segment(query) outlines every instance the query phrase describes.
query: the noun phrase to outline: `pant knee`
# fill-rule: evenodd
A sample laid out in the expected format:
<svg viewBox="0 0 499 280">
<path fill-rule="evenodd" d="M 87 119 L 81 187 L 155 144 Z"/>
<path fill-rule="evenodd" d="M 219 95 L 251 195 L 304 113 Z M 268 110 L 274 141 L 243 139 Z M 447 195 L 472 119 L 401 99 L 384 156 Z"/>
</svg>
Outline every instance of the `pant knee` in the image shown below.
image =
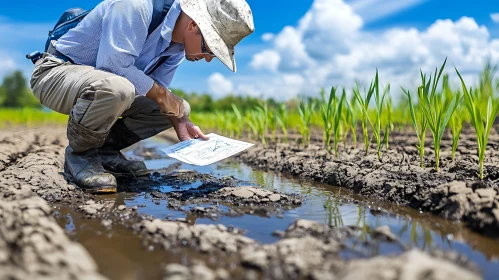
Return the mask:
<svg viewBox="0 0 499 280">
<path fill-rule="evenodd" d="M 129 108 L 133 102 L 135 98 L 135 87 L 130 81 L 123 77 L 114 75 L 100 80 L 96 82 L 91 86 L 95 88 L 96 92 L 95 100 L 97 100 L 102 103 L 109 102 L 111 107 L 116 108 L 120 108 L 120 111 L 124 110 Z"/>
<path fill-rule="evenodd" d="M 113 75 L 93 82 L 90 86 L 81 96 L 77 101 L 71 112 L 71 117 L 83 126 L 94 131 L 108 131 L 117 119 L 121 116 L 123 112 L 131 106 L 135 98 L 135 89 L 132 83 L 123 77 Z"/>
</svg>

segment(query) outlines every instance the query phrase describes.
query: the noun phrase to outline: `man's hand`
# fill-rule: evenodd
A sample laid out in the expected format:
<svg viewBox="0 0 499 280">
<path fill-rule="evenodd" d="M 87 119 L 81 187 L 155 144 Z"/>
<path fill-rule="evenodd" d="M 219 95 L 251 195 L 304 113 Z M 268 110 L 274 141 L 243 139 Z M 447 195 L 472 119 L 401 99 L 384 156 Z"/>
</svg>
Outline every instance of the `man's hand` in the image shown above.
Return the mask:
<svg viewBox="0 0 499 280">
<path fill-rule="evenodd" d="M 172 93 L 170 91 L 155 83 L 154 84 L 150 91 L 146 95 L 146 97 L 150 98 L 156 101 L 160 107 L 161 113 L 167 116 L 174 118 L 179 118 L 183 117 L 184 113 L 184 109 L 183 100 Z"/>
<path fill-rule="evenodd" d="M 200 128 L 191 122 L 188 117 L 183 116 L 185 117 L 179 118 L 171 117 L 170 119 L 180 141 L 184 141 L 186 140 L 200 138 L 204 140 L 208 140 L 209 138 L 205 135 L 203 133 Z"/>
</svg>

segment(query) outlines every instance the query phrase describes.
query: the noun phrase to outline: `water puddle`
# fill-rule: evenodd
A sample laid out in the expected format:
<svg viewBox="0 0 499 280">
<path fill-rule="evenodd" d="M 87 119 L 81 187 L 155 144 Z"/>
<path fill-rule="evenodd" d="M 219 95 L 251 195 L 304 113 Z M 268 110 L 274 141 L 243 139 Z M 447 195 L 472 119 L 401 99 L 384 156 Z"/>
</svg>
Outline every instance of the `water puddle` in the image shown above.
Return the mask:
<svg viewBox="0 0 499 280">
<path fill-rule="evenodd" d="M 464 255 L 477 264 L 483 272 L 485 279 L 495 279 L 499 273 L 499 242 L 472 232 L 459 223 L 455 223 L 427 214 L 423 214 L 405 207 L 397 207 L 390 204 L 373 203 L 355 195 L 346 190 L 313 182 L 308 182 L 252 169 L 248 166 L 229 159 L 220 163 L 204 167 L 182 164 L 175 160 L 164 157 L 161 152 L 156 152 L 156 159 L 147 160 L 146 165 L 151 169 L 161 169 L 176 163 L 175 169 L 190 170 L 211 174 L 216 177 L 232 176 L 243 181 L 238 185 L 251 186 L 259 186 L 265 189 L 278 191 L 282 193 L 296 193 L 304 196 L 305 200 L 301 206 L 268 215 L 264 213 L 245 214 L 241 216 L 222 215 L 200 218 L 188 210 L 192 207 L 209 207 L 214 205 L 184 205 L 179 209 L 170 209 L 166 200 L 154 200 L 149 193 L 120 193 L 104 198 L 115 201 L 115 205 L 137 206 L 138 213 L 150 215 L 160 219 L 173 219 L 184 218 L 188 223 L 219 224 L 236 227 L 246 231 L 246 235 L 263 243 L 270 243 L 279 240 L 272 233 L 277 230 L 284 230 L 297 218 L 308 219 L 334 226 L 356 225 L 367 230 L 387 224 L 393 233 L 397 235 L 404 245 L 429 250 L 438 248 L 443 250 L 452 249 Z M 191 253 L 182 253 L 172 254 L 163 250 L 149 251 L 131 230 L 115 226 L 110 234 L 100 225 L 100 221 L 85 219 L 79 214 L 63 208 L 56 211 L 59 224 L 63 225 L 73 239 L 83 244 L 95 259 L 104 274 L 113 279 L 159 279 L 159 263 L 182 262 L 182 258 L 192 257 Z M 364 257 L 401 252 L 401 247 L 395 244 L 382 243 L 377 247 L 362 251 Z M 146 149 L 158 149 L 170 145 L 160 139 L 154 138 L 143 143 Z M 162 192 L 179 191 L 165 184 L 157 188 Z M 202 183 L 197 181 L 190 185 L 182 186 L 181 189 L 198 188 Z M 215 205 L 222 213 L 227 213 L 231 210 L 224 205 Z M 129 151 L 126 156 L 140 158 L 134 155 L 134 151 Z M 358 205 L 353 200 L 362 201 Z M 379 211 L 378 207 L 389 212 Z M 351 256 L 345 253 L 346 258 Z"/>
</svg>

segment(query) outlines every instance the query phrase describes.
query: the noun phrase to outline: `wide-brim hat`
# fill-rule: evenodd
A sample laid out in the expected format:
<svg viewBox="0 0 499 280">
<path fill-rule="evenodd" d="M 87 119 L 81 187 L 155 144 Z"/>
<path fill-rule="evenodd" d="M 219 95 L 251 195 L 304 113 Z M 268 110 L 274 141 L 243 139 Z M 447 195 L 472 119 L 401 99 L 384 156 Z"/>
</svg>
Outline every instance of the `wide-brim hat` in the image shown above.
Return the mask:
<svg viewBox="0 0 499 280">
<path fill-rule="evenodd" d="M 182 11 L 190 17 L 198 25 L 207 45 L 216 57 L 232 71 L 236 73 L 236 64 L 234 56 L 234 46 L 254 31 L 254 26 L 252 13 L 250 8 L 245 0 L 180 0 L 180 4 Z"/>
</svg>

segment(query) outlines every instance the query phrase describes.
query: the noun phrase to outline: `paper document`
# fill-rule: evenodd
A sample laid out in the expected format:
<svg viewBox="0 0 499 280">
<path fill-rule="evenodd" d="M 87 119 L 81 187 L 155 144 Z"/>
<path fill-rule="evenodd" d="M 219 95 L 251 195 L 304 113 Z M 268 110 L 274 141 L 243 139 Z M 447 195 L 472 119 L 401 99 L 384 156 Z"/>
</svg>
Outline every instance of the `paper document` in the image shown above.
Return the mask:
<svg viewBox="0 0 499 280">
<path fill-rule="evenodd" d="M 162 149 L 167 155 L 186 163 L 201 166 L 209 165 L 238 153 L 254 145 L 250 143 L 235 140 L 212 133 L 207 135 L 209 140 L 194 139 L 181 142 L 168 148 Z"/>
</svg>

